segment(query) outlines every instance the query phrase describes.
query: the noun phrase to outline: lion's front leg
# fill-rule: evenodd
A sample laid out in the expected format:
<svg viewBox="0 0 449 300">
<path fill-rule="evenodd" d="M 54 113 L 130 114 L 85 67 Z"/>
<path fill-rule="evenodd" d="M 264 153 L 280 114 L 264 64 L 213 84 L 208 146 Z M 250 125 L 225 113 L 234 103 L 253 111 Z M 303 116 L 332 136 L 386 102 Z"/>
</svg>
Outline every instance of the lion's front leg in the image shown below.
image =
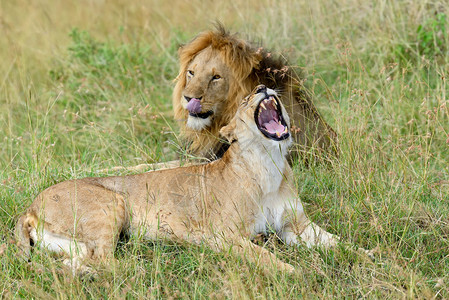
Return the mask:
<svg viewBox="0 0 449 300">
<path fill-rule="evenodd" d="M 282 218 L 284 222 L 280 233 L 280 237 L 285 243 L 290 245 L 297 244 L 301 241 L 305 243 L 307 247 L 319 246 L 327 248 L 335 246 L 340 241 L 339 237 L 326 231 L 316 224 L 310 221 L 305 214 L 301 203 L 299 199 L 296 198 L 294 208 L 288 207 L 284 212 Z"/>
<path fill-rule="evenodd" d="M 181 165 L 181 161 L 179 160 L 174 160 L 172 161 L 149 164 L 140 164 L 135 166 L 129 167 L 118 166 L 109 168 L 102 169 L 97 171 L 97 173 L 106 173 L 114 171 L 126 171 L 139 172 L 151 170 L 158 170 L 174 168 L 182 166 Z"/>
<path fill-rule="evenodd" d="M 282 218 L 284 223 L 281 229 L 278 233 L 281 239 L 288 245 L 296 245 L 302 242 L 308 247 L 317 246 L 327 248 L 336 246 L 340 241 L 340 237 L 337 236 L 328 232 L 316 224 L 310 221 L 306 216 L 303 210 L 301 202 L 297 199 L 295 209 L 291 209 L 290 207 L 284 211 Z M 350 243 L 343 243 L 342 246 L 349 250 L 353 250 L 367 257 L 372 260 L 374 260 L 374 254 L 375 250 L 367 250 Z"/>
<path fill-rule="evenodd" d="M 102 169 L 97 171 L 97 173 L 106 173 L 116 171 L 129 171 L 133 172 L 152 171 L 182 167 L 205 163 L 209 161 L 209 160 L 201 158 L 191 158 L 187 160 L 174 160 L 166 162 L 155 163 L 149 164 L 140 164 L 135 166 L 129 167 L 118 166 L 109 168 Z"/>
<path fill-rule="evenodd" d="M 287 244 L 292 245 L 297 244 L 301 241 L 305 243 L 307 247 L 317 246 L 328 247 L 334 246 L 340 241 L 339 237 L 328 232 L 309 220 L 304 211 L 303 206 L 300 200 L 297 196 L 297 193 L 293 179 L 294 177 L 291 168 L 287 166 L 284 172 L 284 176 L 285 180 L 281 183 L 278 196 L 283 202 L 284 209 L 276 212 L 281 214 L 279 218 L 281 224 L 278 224 L 277 229 L 280 238 Z"/>
</svg>

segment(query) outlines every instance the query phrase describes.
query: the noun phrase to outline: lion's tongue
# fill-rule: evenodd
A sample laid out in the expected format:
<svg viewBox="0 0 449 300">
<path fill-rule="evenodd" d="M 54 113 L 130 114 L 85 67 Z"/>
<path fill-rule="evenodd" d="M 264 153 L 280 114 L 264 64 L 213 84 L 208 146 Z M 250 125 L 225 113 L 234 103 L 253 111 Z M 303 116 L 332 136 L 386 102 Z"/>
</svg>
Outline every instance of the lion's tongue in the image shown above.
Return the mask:
<svg viewBox="0 0 449 300">
<path fill-rule="evenodd" d="M 202 108 L 201 106 L 200 99 L 194 98 L 192 98 L 188 103 L 186 108 L 187 108 L 188 111 L 192 113 L 200 113 Z"/>
<path fill-rule="evenodd" d="M 278 136 L 284 132 L 285 128 L 284 126 L 273 120 L 270 120 L 268 123 L 264 123 L 263 125 L 269 133 L 274 134 L 278 134 Z"/>
</svg>

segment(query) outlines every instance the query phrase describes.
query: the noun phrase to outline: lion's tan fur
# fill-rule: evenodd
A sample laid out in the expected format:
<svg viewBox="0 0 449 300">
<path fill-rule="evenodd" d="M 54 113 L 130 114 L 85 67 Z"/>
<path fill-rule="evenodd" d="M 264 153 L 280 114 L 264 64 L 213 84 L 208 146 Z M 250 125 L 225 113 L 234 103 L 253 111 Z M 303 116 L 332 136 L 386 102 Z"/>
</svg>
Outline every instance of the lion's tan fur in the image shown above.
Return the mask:
<svg viewBox="0 0 449 300">
<path fill-rule="evenodd" d="M 219 25 L 216 31 L 208 31 L 200 34 L 189 43 L 179 49 L 180 68 L 173 94 L 173 104 L 175 119 L 180 120 L 183 136 L 190 145 L 190 151 L 199 156 L 213 157 L 220 149 L 220 141 L 219 130 L 231 120 L 236 111 L 240 101 L 244 96 L 249 94 L 253 88 L 259 84 L 263 84 L 280 92 L 281 100 L 285 106 L 292 120 L 296 150 L 305 151 L 313 147 L 321 149 L 331 149 L 335 150 L 337 137 L 334 131 L 321 118 L 302 85 L 302 81 L 293 69 L 287 67 L 287 62 L 281 58 L 275 59 L 271 53 L 259 48 L 254 47 L 250 44 L 234 35 L 230 34 Z M 186 83 L 186 74 L 192 62 L 198 54 L 210 50 L 223 61 L 223 65 L 230 70 L 231 78 L 229 78 L 230 85 L 227 94 L 215 101 L 225 103 L 225 108 L 213 116 L 212 124 L 200 130 L 193 130 L 187 126 L 188 111 L 182 105 L 184 91 L 190 87 Z M 207 90 L 207 86 L 202 86 L 203 90 Z M 218 70 L 222 73 L 227 70 Z M 193 95 L 198 97 L 203 95 Z"/>
<path fill-rule="evenodd" d="M 119 234 L 124 230 L 153 240 L 160 237 L 196 243 L 204 242 L 216 250 L 231 249 L 236 255 L 246 255 L 250 260 L 268 269 L 273 262 L 277 269 L 292 271 L 292 266 L 279 261 L 268 250 L 250 243 L 250 238 L 259 233 L 265 233 L 268 225 L 278 231 L 280 237 L 290 244 L 303 240 L 308 245 L 321 244 L 325 246 L 335 245 L 337 239 L 308 220 L 296 194 L 292 172 L 285 158 L 290 140 L 275 141 L 264 136 L 256 126 L 254 116 L 256 107 L 261 100 L 260 93 L 253 95 L 241 104 L 234 118 L 222 130 L 222 134 L 233 143 L 222 158 L 211 163 L 149 172 L 138 175 L 80 179 L 63 182 L 50 187 L 38 195 L 28 210 L 19 220 L 16 228 L 19 241 L 28 253 L 31 241 L 53 251 L 60 250 L 71 254 L 74 259 L 103 259 L 112 255 Z M 285 109 L 281 107 L 287 120 Z"/>
</svg>

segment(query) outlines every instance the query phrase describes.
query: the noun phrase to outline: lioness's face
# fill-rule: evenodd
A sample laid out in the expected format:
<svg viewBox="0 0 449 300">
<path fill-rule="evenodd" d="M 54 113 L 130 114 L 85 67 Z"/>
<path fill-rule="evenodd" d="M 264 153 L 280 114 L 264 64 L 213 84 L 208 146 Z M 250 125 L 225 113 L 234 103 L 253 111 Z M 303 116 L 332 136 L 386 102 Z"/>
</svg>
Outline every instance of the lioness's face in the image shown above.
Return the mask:
<svg viewBox="0 0 449 300">
<path fill-rule="evenodd" d="M 187 126 L 195 130 L 201 130 L 211 125 L 212 119 L 215 115 L 220 115 L 225 102 L 228 97 L 229 85 L 232 76 L 229 69 L 224 63 L 220 55 L 217 55 L 214 50 L 209 47 L 198 53 L 188 66 L 186 74 L 186 85 L 183 91 L 181 101 L 182 105 L 189 113 Z"/>
<path fill-rule="evenodd" d="M 253 92 L 243 100 L 235 116 L 228 126 L 222 127 L 221 134 L 230 141 L 237 138 L 241 143 L 245 141 L 251 143 L 256 141 L 266 141 L 265 145 L 277 145 L 280 143 L 288 145 L 291 143 L 291 138 L 289 126 L 289 118 L 286 111 L 278 97 L 275 91 L 267 88 L 263 85 L 258 85 Z"/>
<path fill-rule="evenodd" d="M 284 108 L 275 91 L 267 88 L 263 85 L 259 85 L 254 89 L 253 93 L 244 100 L 243 106 L 251 107 L 250 111 L 254 111 L 253 116 L 256 127 L 266 138 L 276 141 L 288 139 L 290 135 L 288 124 L 289 123 L 288 116 Z"/>
</svg>

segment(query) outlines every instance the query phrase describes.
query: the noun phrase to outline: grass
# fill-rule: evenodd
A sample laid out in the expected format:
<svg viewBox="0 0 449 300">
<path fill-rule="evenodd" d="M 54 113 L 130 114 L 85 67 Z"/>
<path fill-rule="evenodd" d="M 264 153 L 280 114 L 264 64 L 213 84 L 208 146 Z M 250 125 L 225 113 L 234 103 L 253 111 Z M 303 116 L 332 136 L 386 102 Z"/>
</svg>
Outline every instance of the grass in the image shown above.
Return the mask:
<svg viewBox="0 0 449 300">
<path fill-rule="evenodd" d="M 449 41 L 447 36 L 449 11 L 444 1 L 268 1 L 237 1 L 218 3 L 198 0 L 168 4 L 162 1 L 124 3 L 120 1 L 79 1 L 73 4 L 63 1 L 33 1 L 0 2 L 0 176 L 0 294 L 6 298 L 144 298 L 426 298 L 449 298 L 449 142 L 448 73 Z M 178 125 L 172 120 L 171 103 L 172 80 L 177 74 L 176 46 L 189 40 L 200 31 L 208 29 L 216 18 L 249 38 L 290 57 L 290 61 L 304 72 L 307 84 L 323 116 L 339 134 L 341 154 L 326 165 L 313 163 L 306 168 L 300 160 L 294 167 L 299 193 L 310 217 L 330 231 L 359 246 L 376 250 L 376 259 L 371 261 L 345 249 L 323 250 L 286 247 L 271 237 L 265 242 L 269 248 L 298 269 L 295 275 L 277 273 L 267 276 L 247 262 L 206 248 L 159 241 L 150 243 L 134 237 L 120 242 L 113 262 L 98 267 L 98 278 L 72 277 L 59 260 L 37 250 L 28 264 L 20 259 L 12 239 L 16 220 L 41 190 L 61 180 L 97 175 L 96 170 L 119 165 L 127 166 L 173 159 L 179 154 Z"/>
</svg>

